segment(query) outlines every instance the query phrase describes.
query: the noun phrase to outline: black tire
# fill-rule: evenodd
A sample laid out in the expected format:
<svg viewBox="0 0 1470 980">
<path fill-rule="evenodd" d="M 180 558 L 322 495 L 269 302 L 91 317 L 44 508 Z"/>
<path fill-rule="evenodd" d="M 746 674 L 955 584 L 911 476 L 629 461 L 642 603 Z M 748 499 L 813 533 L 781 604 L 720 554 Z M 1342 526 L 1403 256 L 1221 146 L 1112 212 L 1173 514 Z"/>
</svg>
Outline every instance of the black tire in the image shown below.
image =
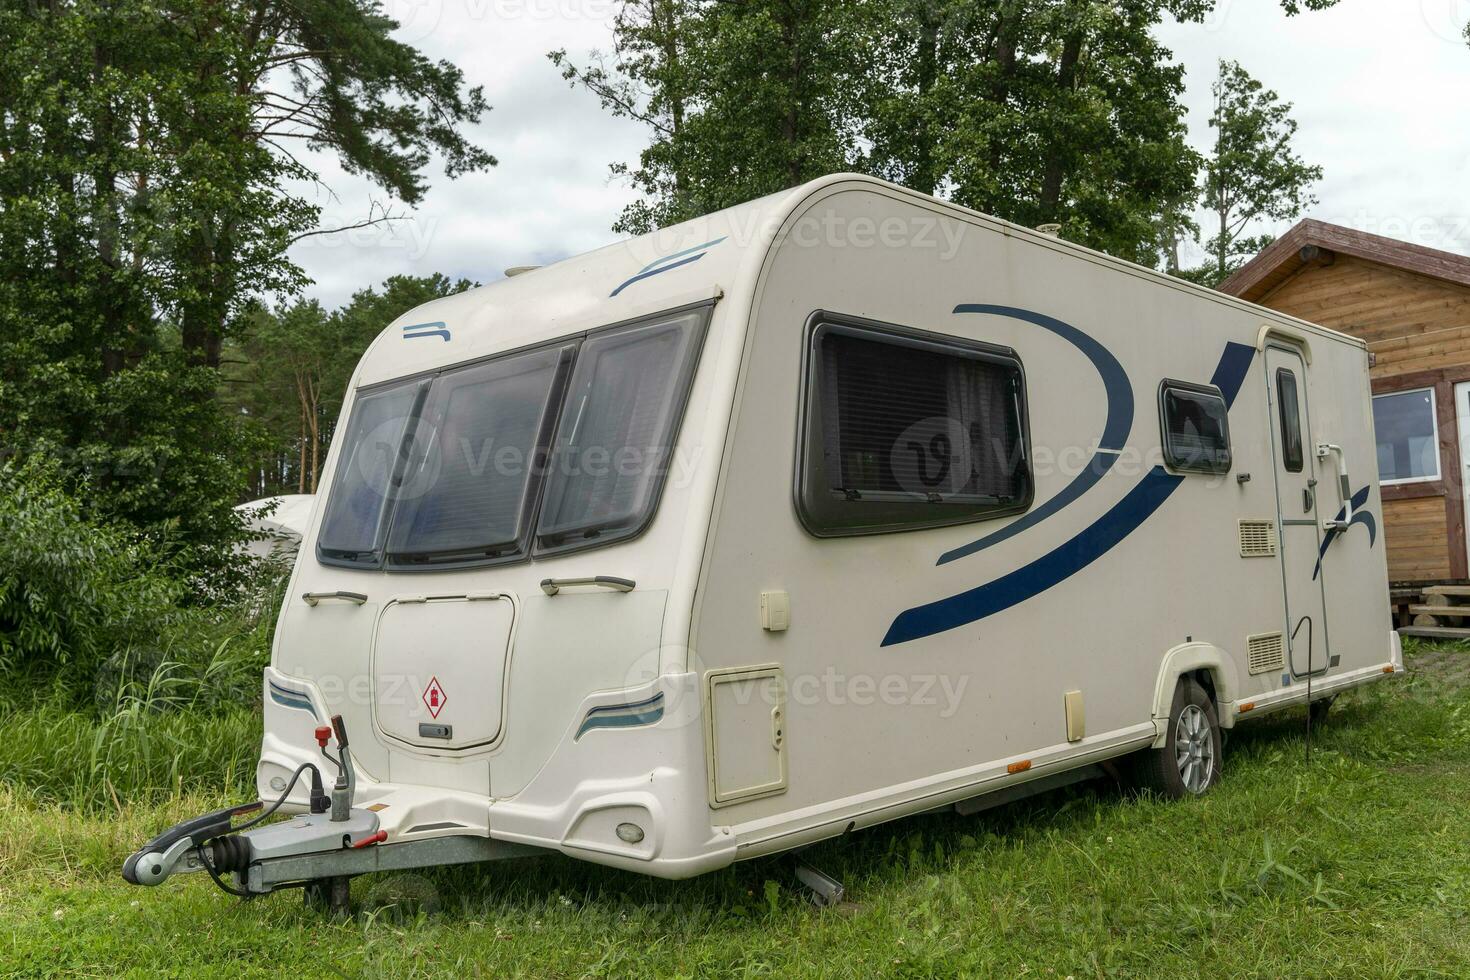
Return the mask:
<svg viewBox="0 0 1470 980">
<path fill-rule="evenodd" d="M 1189 678 L 1181 678 L 1177 685 L 1171 707 L 1164 748 L 1143 750 L 1138 756 L 1137 775 L 1141 788 L 1171 799 L 1203 795 L 1218 782 L 1222 752 L 1221 732 L 1214 704 L 1207 694 Z"/>
</svg>

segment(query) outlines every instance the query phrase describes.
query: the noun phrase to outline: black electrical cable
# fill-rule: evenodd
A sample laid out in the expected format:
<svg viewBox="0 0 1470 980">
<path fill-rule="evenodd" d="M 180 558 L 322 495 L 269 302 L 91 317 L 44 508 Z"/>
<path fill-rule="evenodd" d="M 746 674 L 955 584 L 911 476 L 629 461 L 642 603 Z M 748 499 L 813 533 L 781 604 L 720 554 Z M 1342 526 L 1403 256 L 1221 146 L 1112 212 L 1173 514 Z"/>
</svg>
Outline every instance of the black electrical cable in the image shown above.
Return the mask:
<svg viewBox="0 0 1470 980">
<path fill-rule="evenodd" d="M 195 845 L 195 852 L 204 868 L 217 886 L 222 890 L 229 894 L 246 899 L 252 899 L 256 895 L 246 890 L 238 889 L 227 883 L 223 879 L 206 855 L 204 844 Z"/>
<path fill-rule="evenodd" d="M 205 852 L 206 846 L 225 836 L 237 834 L 258 825 L 272 816 L 284 805 L 303 773 L 309 769 L 314 770 L 320 782 L 320 771 L 312 762 L 304 763 L 295 770 L 279 798 L 259 815 L 231 829 L 224 835 L 218 835 L 196 844 L 194 850 L 201 863 L 216 885 L 229 894 L 248 899 L 254 897 L 253 893 L 236 888 L 226 883 Z"/>
<path fill-rule="evenodd" d="M 309 769 L 316 771 L 319 780 L 320 772 L 314 764 L 310 762 L 300 765 L 292 775 L 280 797 L 259 815 L 232 829 L 228 833 L 238 833 L 262 823 L 273 815 L 287 800 L 303 772 Z"/>
</svg>

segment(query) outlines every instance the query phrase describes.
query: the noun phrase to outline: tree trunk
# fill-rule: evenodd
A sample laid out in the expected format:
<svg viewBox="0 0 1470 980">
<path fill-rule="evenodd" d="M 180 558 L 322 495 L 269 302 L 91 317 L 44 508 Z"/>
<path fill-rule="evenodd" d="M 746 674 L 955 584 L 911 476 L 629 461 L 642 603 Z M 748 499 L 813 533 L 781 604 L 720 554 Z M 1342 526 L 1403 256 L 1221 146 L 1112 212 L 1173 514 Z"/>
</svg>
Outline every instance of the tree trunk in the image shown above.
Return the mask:
<svg viewBox="0 0 1470 980">
<path fill-rule="evenodd" d="M 670 118 L 670 140 L 676 147 L 683 128 L 686 101 L 682 85 L 682 62 L 679 47 L 679 0 L 650 0 L 650 19 L 657 27 L 663 54 L 665 70 L 663 87 Z M 674 168 L 674 196 L 677 214 L 685 217 L 686 178 L 682 167 L 676 164 Z"/>
<path fill-rule="evenodd" d="M 1063 144 L 1066 134 L 1056 134 L 1048 150 L 1040 194 L 1040 212 L 1046 222 L 1057 221 L 1064 174 Z M 1064 93 L 1070 93 L 1075 88 L 1077 69 L 1083 46 L 1083 36 L 1081 28 L 1076 25 L 1076 6 L 1069 6 L 1069 14 L 1073 19 L 1074 27 L 1065 39 L 1057 71 L 1058 89 Z"/>
<path fill-rule="evenodd" d="M 307 448 L 308 428 L 307 413 L 304 401 L 300 396 L 301 390 L 300 375 L 297 376 L 298 395 L 299 429 L 300 433 L 298 457 L 297 492 L 302 494 L 306 493 L 308 468 L 307 467 Z"/>
<path fill-rule="evenodd" d="M 938 75 L 939 51 L 939 32 L 934 5 L 926 0 L 919 2 L 919 27 L 917 43 L 917 103 L 923 116 L 917 137 L 912 183 L 913 189 L 932 195 L 938 190 L 939 178 L 935 163 L 935 146 L 937 136 L 929 110 L 929 103 Z"/>
<path fill-rule="evenodd" d="M 1004 0 L 998 13 L 999 19 L 996 32 L 995 59 L 998 69 L 996 79 L 991 88 L 991 100 L 998 114 L 1003 113 L 1009 99 L 1011 83 L 1015 77 L 1021 19 L 1024 15 L 1024 0 Z M 1002 162 L 1002 147 L 999 140 L 993 140 L 990 152 L 991 174 L 1000 173 Z M 1000 211 L 993 200 L 986 205 L 990 211 Z"/>
<path fill-rule="evenodd" d="M 311 460 L 310 493 L 316 493 L 318 486 L 320 454 L 319 408 L 315 390 L 313 391 L 310 419 L 311 449 Z"/>
</svg>

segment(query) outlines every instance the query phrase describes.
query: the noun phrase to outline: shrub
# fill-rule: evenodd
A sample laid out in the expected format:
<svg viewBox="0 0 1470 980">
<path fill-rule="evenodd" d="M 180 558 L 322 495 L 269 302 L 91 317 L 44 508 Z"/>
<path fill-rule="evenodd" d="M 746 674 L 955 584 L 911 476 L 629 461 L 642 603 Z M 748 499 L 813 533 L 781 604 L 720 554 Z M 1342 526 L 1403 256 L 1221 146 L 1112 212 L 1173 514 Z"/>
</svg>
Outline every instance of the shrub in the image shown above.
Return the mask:
<svg viewBox="0 0 1470 980">
<path fill-rule="evenodd" d="M 147 544 L 120 528 L 89 522 L 52 472 L 34 463 L 21 467 L 10 464 L 0 467 L 0 676 L 5 676 L 11 689 L 49 683 L 76 700 L 90 696 L 98 666 L 118 651 L 156 649 L 168 643 L 182 614 L 178 607 L 186 587 L 182 579 L 154 562 Z"/>
</svg>

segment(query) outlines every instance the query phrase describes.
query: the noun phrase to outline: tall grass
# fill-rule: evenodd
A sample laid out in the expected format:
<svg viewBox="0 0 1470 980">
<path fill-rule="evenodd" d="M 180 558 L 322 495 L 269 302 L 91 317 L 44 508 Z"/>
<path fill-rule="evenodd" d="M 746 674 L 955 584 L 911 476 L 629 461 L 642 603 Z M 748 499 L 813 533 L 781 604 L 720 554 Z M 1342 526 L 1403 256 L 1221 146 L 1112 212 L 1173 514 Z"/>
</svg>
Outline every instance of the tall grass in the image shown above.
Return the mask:
<svg viewBox="0 0 1470 980">
<path fill-rule="evenodd" d="M 186 794 L 204 794 L 224 801 L 253 797 L 253 775 L 261 734 L 260 699 L 261 671 L 268 661 L 275 611 L 285 582 L 282 568 L 264 567 L 253 588 L 233 604 L 189 611 L 190 631 L 175 633 L 157 646 L 126 645 L 104 661 L 93 680 L 94 696 L 90 705 L 67 689 L 12 687 L 0 704 L 0 786 L 18 800 L 93 813 L 119 810 L 130 804 L 157 805 Z"/>
<path fill-rule="evenodd" d="M 115 811 L 132 804 L 156 805 L 186 793 L 207 793 L 224 801 L 253 797 L 253 775 L 261 734 L 260 715 L 254 705 L 203 713 L 190 711 L 158 713 L 129 709 L 101 719 L 89 712 L 65 711 L 43 704 L 27 709 L 12 709 L 0 716 L 0 783 L 16 797 L 38 804 L 57 804 L 87 812 Z"/>
</svg>

